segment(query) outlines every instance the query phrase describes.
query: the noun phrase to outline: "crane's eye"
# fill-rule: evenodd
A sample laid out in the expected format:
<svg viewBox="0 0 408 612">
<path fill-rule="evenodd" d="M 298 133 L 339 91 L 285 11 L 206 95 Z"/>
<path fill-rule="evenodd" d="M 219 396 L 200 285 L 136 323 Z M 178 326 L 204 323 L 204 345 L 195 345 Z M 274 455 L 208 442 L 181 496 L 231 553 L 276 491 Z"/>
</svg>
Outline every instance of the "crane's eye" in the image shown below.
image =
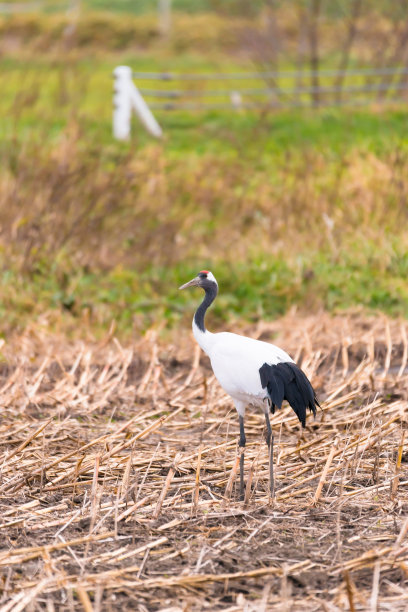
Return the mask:
<svg viewBox="0 0 408 612">
<path fill-rule="evenodd" d="M 201 279 L 207 278 L 208 272 L 203 270 L 204 271 L 200 271 L 198 275 Z"/>
</svg>

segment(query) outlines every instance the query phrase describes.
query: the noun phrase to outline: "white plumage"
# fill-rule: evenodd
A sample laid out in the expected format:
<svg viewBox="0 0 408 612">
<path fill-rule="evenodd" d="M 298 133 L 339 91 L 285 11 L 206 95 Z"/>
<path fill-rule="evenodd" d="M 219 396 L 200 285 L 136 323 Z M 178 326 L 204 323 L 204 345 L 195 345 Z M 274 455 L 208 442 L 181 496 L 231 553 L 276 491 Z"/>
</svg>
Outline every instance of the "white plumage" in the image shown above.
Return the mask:
<svg viewBox="0 0 408 612">
<path fill-rule="evenodd" d="M 239 415 L 244 416 L 246 406 L 251 405 L 262 408 L 264 413 L 269 411 L 269 404 L 265 400 L 267 394 L 262 386 L 259 371 L 263 364 L 275 365 L 279 363 L 288 362 L 294 363 L 290 356 L 280 348 L 272 344 L 229 332 L 212 333 L 207 331 L 202 332 L 193 319 L 193 333 L 196 340 L 205 353 L 209 356 L 214 374 L 224 391 L 231 396 Z"/>
<path fill-rule="evenodd" d="M 270 483 L 271 495 L 274 490 L 272 458 L 273 439 L 269 416 L 269 410 L 274 414 L 275 408 L 280 408 L 284 399 L 288 401 L 297 415 L 302 425 L 305 426 L 306 412 L 308 408 L 315 415 L 318 403 L 313 389 L 308 379 L 287 353 L 275 345 L 229 332 L 213 333 L 206 330 L 204 322 L 206 311 L 218 294 L 218 284 L 212 273 L 203 269 L 196 277 L 184 285 L 180 289 L 195 286 L 201 287 L 205 292 L 205 297 L 194 315 L 193 324 L 193 334 L 200 347 L 209 356 L 214 373 L 221 386 L 232 399 L 239 415 L 240 431 L 239 445 L 242 449 L 240 462 L 241 470 L 240 486 L 241 498 L 243 497 L 243 467 L 244 455 L 243 450 L 246 442 L 244 426 L 245 407 L 249 404 L 263 409 L 267 430 L 266 439 L 270 452 Z"/>
</svg>

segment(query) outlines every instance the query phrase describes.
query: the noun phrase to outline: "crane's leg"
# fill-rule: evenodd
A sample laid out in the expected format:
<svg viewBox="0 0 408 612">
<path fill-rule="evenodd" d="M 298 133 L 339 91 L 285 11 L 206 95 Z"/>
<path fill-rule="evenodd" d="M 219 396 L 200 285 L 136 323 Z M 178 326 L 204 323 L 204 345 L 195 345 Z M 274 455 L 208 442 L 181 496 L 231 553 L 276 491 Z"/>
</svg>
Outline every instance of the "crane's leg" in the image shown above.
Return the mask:
<svg viewBox="0 0 408 612">
<path fill-rule="evenodd" d="M 275 488 L 274 482 L 273 459 L 273 451 L 274 439 L 271 426 L 268 411 L 265 414 L 266 430 L 267 428 L 266 435 L 266 442 L 268 447 L 269 453 L 269 472 L 270 494 L 273 499 Z"/>
<path fill-rule="evenodd" d="M 244 498 L 244 451 L 246 443 L 246 439 L 244 425 L 244 417 L 239 414 L 240 435 L 239 442 L 239 448 L 241 449 L 240 460 L 240 500 L 242 501 Z"/>
</svg>

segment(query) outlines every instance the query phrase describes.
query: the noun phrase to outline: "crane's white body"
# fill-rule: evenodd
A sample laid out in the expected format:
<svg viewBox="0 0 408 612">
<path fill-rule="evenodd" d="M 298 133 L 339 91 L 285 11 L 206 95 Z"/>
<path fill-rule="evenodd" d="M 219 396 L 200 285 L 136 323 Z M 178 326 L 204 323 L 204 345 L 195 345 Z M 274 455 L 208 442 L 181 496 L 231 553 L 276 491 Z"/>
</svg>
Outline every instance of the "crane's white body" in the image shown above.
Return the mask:
<svg viewBox="0 0 408 612">
<path fill-rule="evenodd" d="M 266 388 L 262 388 L 259 370 L 266 363 L 270 365 L 287 362 L 294 363 L 290 356 L 284 351 L 273 344 L 228 332 L 214 333 L 207 331 L 201 331 L 193 319 L 193 333 L 197 342 L 204 352 L 209 356 L 214 373 L 223 390 L 232 397 L 235 406 L 239 415 L 244 417 L 246 405 L 251 405 L 262 408 L 263 412 L 267 413 L 269 409 L 269 404 L 266 400 L 267 396 Z"/>
<path fill-rule="evenodd" d="M 201 287 L 205 292 L 205 296 L 195 313 L 193 321 L 193 334 L 200 347 L 209 356 L 214 373 L 221 386 L 232 398 L 239 416 L 240 434 L 239 440 L 240 454 L 240 499 L 244 500 L 244 450 L 246 443 L 244 420 L 246 405 L 260 406 L 265 415 L 266 433 L 265 437 L 269 451 L 270 493 L 274 496 L 273 455 L 273 436 L 268 412 L 281 407 L 283 400 L 287 400 L 296 414 L 302 426 L 305 427 L 307 409 L 316 415 L 316 405 L 319 406 L 313 387 L 303 371 L 298 367 L 287 353 L 275 345 L 236 334 L 225 332 L 215 334 L 207 331 L 204 322 L 206 312 L 217 296 L 218 284 L 212 273 L 207 270 L 201 270 L 195 278 L 181 286 L 180 290 L 190 287 Z"/>
</svg>

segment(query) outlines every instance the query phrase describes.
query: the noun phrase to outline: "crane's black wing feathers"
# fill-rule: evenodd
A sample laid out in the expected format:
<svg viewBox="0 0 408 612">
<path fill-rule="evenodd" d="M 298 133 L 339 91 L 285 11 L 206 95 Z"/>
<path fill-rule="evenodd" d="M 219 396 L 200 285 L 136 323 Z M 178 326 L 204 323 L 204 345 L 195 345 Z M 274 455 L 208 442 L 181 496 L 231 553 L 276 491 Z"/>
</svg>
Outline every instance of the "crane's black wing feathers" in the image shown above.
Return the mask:
<svg viewBox="0 0 408 612">
<path fill-rule="evenodd" d="M 259 370 L 262 388 L 266 388 L 271 402 L 271 411 L 273 415 L 275 408 L 281 408 L 283 400 L 287 400 L 296 414 L 303 427 L 305 427 L 307 407 L 315 417 L 316 411 L 316 405 L 320 407 L 313 388 L 310 382 L 302 370 L 295 364 L 291 362 L 284 362 L 274 365 L 264 363 Z"/>
</svg>

